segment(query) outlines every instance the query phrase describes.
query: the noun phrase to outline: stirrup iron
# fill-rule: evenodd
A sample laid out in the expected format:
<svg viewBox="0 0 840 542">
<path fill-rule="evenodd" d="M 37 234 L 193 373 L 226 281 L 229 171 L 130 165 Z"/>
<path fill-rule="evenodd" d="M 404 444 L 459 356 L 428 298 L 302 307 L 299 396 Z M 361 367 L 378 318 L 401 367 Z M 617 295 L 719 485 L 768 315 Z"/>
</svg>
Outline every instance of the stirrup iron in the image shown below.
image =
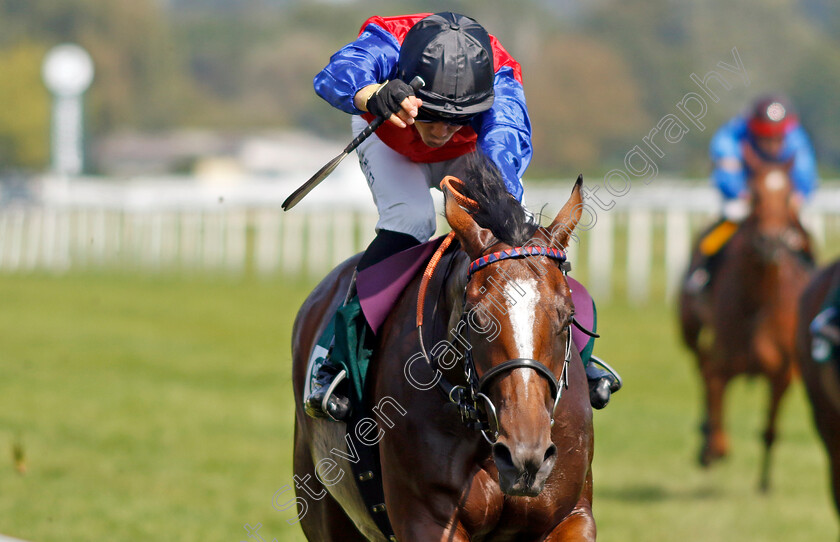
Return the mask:
<svg viewBox="0 0 840 542">
<path fill-rule="evenodd" d="M 623 385 L 623 380 L 616 370 L 611 367 L 611 366 L 601 359 L 593 355 L 594 356 L 590 356 L 590 363 L 593 363 L 601 368 L 607 372 L 614 377 L 618 384 L 615 390 L 610 389 L 612 393 L 619 390 Z"/>
</svg>

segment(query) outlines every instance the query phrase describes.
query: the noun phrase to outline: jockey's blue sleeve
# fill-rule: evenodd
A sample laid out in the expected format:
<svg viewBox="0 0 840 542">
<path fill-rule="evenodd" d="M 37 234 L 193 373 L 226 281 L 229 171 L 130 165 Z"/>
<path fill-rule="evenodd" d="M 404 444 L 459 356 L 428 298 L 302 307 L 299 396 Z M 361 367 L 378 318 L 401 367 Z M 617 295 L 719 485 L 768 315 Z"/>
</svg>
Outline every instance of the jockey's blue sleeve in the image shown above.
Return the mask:
<svg viewBox="0 0 840 542">
<path fill-rule="evenodd" d="M 374 24 L 368 24 L 358 38 L 332 55 L 329 64 L 313 78 L 314 87 L 317 94 L 333 106 L 347 113 L 354 114 L 364 113 L 355 107 L 353 100 L 356 93 L 366 86 L 395 78 L 399 56 L 399 44 L 393 35 Z"/>
<path fill-rule="evenodd" d="M 732 199 L 736 198 L 746 190 L 746 177 L 741 169 L 741 172 L 727 171 L 721 168 L 716 168 L 713 174 L 713 181 L 722 194 L 725 199 Z"/>
<path fill-rule="evenodd" d="M 735 118 L 723 125 L 712 137 L 709 150 L 714 169 L 711 176 L 713 184 L 718 188 L 726 199 L 736 198 L 746 190 L 746 173 L 743 163 L 742 141 L 746 133 L 746 120 L 739 118 Z"/>
<path fill-rule="evenodd" d="M 792 180 L 797 191 L 807 198 L 813 194 L 817 184 L 817 171 L 815 155 L 809 139 L 804 129 L 800 126 L 788 134 L 786 138 L 785 144 L 794 160 L 793 166 L 790 173 Z"/>
<path fill-rule="evenodd" d="M 478 147 L 500 168 L 507 190 L 520 202 L 522 198 L 523 192 L 521 178 L 532 159 L 531 126 L 522 85 L 515 79 L 511 68 L 505 67 L 498 71 L 495 76 L 494 88 L 495 96 L 493 106 L 478 118 L 474 127 L 478 135 Z"/>
</svg>

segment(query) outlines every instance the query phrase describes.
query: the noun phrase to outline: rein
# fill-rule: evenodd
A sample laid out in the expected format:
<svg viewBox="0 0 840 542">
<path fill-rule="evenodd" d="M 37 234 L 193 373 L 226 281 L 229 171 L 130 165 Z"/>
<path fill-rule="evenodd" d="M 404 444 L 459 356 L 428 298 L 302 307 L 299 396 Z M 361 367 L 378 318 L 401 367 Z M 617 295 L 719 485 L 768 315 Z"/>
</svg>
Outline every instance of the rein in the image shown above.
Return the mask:
<svg viewBox="0 0 840 542">
<path fill-rule="evenodd" d="M 554 415 L 564 388 L 568 388 L 568 376 L 572 343 L 570 325 L 567 330 L 564 364 L 560 378 L 555 377 L 554 373 L 540 361 L 529 358 L 517 358 L 506 361 L 490 369 L 482 376 L 478 377 L 472 354 L 471 346 L 465 350 L 463 367 L 466 385 L 453 385 L 441 373 L 436 385 L 449 401 L 458 406 L 462 421 L 467 427 L 479 431 L 488 443 L 492 445 L 499 435 L 499 425 L 495 406 L 485 392 L 494 380 L 504 374 L 516 369 L 532 369 L 548 382 L 554 403 L 551 413 L 551 425 L 554 426 Z M 472 261 L 468 267 L 467 284 L 475 272 L 494 263 L 507 259 L 543 256 L 559 262 L 564 275 L 569 268 L 565 253 L 562 249 L 535 246 L 523 247 L 519 246 L 489 254 Z M 451 231 L 432 256 L 424 272 L 418 293 L 416 322 L 420 347 L 425 361 L 432 371 L 439 371 L 427 351 L 423 339 L 423 312 L 428 284 L 445 252 L 456 235 Z M 463 181 L 448 175 L 441 183 L 441 188 L 448 191 L 465 211 L 472 213 L 478 209 L 478 203 L 458 192 L 455 185 L 463 186 Z M 468 311 L 463 310 L 457 329 L 463 329 L 461 322 L 467 324 Z M 597 336 L 580 325 L 576 320 L 572 319 L 572 324 L 591 336 Z M 480 402 L 484 405 L 487 415 L 483 420 L 480 413 Z M 464 310 L 466 306 L 466 284 L 464 290 Z"/>
</svg>

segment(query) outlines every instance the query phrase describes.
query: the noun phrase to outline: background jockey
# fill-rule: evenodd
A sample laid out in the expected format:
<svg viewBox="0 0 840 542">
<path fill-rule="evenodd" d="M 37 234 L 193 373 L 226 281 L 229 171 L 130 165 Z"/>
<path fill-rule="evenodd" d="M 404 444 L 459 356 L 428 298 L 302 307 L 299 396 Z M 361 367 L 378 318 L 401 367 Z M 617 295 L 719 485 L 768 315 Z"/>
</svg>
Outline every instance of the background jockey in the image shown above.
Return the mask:
<svg viewBox="0 0 840 542">
<path fill-rule="evenodd" d="M 687 288 L 690 293 L 700 293 L 709 283 L 715 268 L 716 256 L 734 233 L 738 223 L 749 213 L 747 182 L 751 174 L 750 164 L 756 161 L 766 163 L 787 163 L 792 161 L 790 172 L 796 208 L 813 193 L 817 183 L 816 163 L 813 149 L 806 133 L 787 100 L 780 96 L 767 96 L 755 101 L 748 115 L 737 116 L 722 126 L 712 138 L 710 144 L 710 157 L 713 163 L 712 181 L 724 197 L 722 217 L 700 240 L 698 260 L 689 274 Z"/>
<path fill-rule="evenodd" d="M 357 273 L 400 251 L 427 241 L 436 231 L 436 215 L 430 188 L 436 188 L 446 174 L 463 179 L 470 153 L 479 148 L 499 169 L 509 193 L 520 202 L 523 192 L 521 178 L 532 158 L 531 127 L 522 83 L 521 68 L 499 42 L 474 20 L 458 13 L 442 13 L 370 18 L 363 24 L 358 38 L 335 53 L 326 67 L 313 78 L 316 92 L 333 106 L 353 116 L 351 124 L 354 138 L 377 116 L 390 119 L 356 149 L 379 215 L 375 237 L 356 266 Z M 328 360 L 319 371 L 305 406 L 308 414 L 343 419 L 349 411 L 348 401 L 333 391 L 343 371 Z M 420 75 L 426 85 L 416 91 L 407 84 Z M 599 383 L 612 377 L 603 372 L 590 375 Z M 610 400 L 608 388 L 618 389 L 611 379 L 606 381 L 606 400 Z M 347 299 L 354 295 L 352 283 Z"/>
</svg>

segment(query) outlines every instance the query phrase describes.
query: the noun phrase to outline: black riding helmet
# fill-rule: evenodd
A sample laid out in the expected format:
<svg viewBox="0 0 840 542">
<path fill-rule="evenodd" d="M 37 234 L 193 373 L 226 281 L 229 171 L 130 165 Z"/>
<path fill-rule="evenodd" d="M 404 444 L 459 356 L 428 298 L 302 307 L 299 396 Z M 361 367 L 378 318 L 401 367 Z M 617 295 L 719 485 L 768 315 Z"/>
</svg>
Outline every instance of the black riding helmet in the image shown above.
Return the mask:
<svg viewBox="0 0 840 542">
<path fill-rule="evenodd" d="M 450 12 L 443 12 L 428 16 L 415 24 L 406 35 L 401 48 L 398 66 L 398 78 L 407 82 L 418 76 L 423 78 L 426 85 L 415 93 L 423 102 L 417 118 L 430 120 L 463 121 L 490 108 L 494 100 L 494 61 L 490 37 L 484 28 L 474 20 L 466 16 Z"/>
</svg>

